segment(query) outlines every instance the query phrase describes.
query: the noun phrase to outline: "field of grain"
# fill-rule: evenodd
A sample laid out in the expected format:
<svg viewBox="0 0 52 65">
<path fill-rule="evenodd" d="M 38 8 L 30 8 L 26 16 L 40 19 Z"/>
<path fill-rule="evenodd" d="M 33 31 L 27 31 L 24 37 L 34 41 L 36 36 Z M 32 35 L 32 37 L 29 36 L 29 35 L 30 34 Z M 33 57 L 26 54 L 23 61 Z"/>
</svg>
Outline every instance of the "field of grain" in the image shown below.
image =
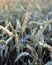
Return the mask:
<svg viewBox="0 0 52 65">
<path fill-rule="evenodd" d="M 0 0 L 0 65 L 52 65 L 52 0 Z"/>
</svg>

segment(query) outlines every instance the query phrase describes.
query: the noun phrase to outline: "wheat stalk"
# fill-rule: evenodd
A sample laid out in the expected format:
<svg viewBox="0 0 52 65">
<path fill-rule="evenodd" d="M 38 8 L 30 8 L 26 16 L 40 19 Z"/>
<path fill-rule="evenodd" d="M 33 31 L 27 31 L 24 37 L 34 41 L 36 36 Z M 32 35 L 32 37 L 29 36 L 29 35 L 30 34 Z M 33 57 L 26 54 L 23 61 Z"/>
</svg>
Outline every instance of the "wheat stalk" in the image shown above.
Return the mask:
<svg viewBox="0 0 52 65">
<path fill-rule="evenodd" d="M 2 30 L 7 34 L 10 36 L 13 36 L 13 33 L 9 31 L 9 30 L 4 27 L 0 25 L 0 30 Z"/>
</svg>

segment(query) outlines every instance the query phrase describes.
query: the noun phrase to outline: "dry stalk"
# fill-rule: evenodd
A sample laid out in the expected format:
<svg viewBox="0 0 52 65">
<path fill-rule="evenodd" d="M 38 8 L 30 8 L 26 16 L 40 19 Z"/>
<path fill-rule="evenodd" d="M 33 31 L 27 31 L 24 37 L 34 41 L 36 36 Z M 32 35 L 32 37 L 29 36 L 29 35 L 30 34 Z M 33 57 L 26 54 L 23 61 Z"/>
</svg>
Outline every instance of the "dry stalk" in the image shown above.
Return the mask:
<svg viewBox="0 0 52 65">
<path fill-rule="evenodd" d="M 13 37 L 10 37 L 7 41 L 1 40 L 0 39 L 0 44 L 5 44 L 6 45 L 11 41 Z"/>
<path fill-rule="evenodd" d="M 8 23 L 8 18 L 5 22 L 6 27 L 7 26 L 9 22 Z"/>
<path fill-rule="evenodd" d="M 31 50 L 34 51 L 35 49 L 28 44 L 27 43 L 26 47 Z"/>
<path fill-rule="evenodd" d="M 51 24 L 52 24 L 52 20 L 48 20 L 50 21 L 46 21 L 48 22 L 44 24 L 44 30 L 47 29 L 48 25 Z"/>
<path fill-rule="evenodd" d="M 34 51 L 35 51 L 36 55 L 38 56 L 37 52 L 36 52 L 35 48 L 31 47 L 28 43 L 26 46 L 26 47 L 31 50 Z"/>
<path fill-rule="evenodd" d="M 35 49 L 29 45 L 26 46 L 26 47 L 31 50 L 34 51 L 35 51 L 36 55 L 34 55 L 34 58 L 32 64 L 35 62 L 35 59 L 38 60 L 43 64 L 45 64 L 41 61 L 42 60 L 38 58 L 38 55 Z"/>
<path fill-rule="evenodd" d="M 17 51 L 19 54 L 19 50 L 20 50 L 18 42 L 19 38 L 16 32 L 15 37 L 16 43 Z"/>
<path fill-rule="evenodd" d="M 49 45 L 45 43 L 43 44 L 42 42 L 38 42 L 39 45 L 48 49 L 51 51 L 52 51 L 52 46 Z"/>
<path fill-rule="evenodd" d="M 4 27 L 0 25 L 0 30 L 2 30 L 7 34 L 10 36 L 13 36 L 13 33 L 9 31 L 9 30 Z"/>
<path fill-rule="evenodd" d="M 0 44 L 5 44 L 7 43 L 3 40 L 0 40 Z"/>
<path fill-rule="evenodd" d="M 22 29 L 22 33 L 24 33 L 28 20 L 29 16 L 29 15 L 28 11 L 25 15 L 24 24 L 23 22 Z"/>
<path fill-rule="evenodd" d="M 15 33 L 15 31 L 10 21 L 10 26 L 13 32 Z"/>
<path fill-rule="evenodd" d="M 7 29 L 10 25 L 10 27 L 15 34 L 15 31 L 10 21 L 8 24 L 6 21 L 6 27 Z"/>
</svg>

